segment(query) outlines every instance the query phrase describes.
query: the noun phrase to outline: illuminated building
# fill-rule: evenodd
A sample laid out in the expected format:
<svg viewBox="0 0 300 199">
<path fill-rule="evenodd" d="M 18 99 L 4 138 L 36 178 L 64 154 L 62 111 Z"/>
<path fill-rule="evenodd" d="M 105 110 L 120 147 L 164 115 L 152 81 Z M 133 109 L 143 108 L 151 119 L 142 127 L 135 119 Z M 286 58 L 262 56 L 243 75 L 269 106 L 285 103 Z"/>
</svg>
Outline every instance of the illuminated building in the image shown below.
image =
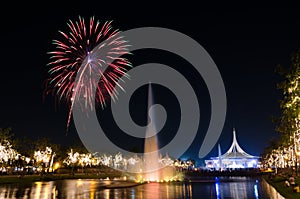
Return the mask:
<svg viewBox="0 0 300 199">
<path fill-rule="evenodd" d="M 258 156 L 254 156 L 247 153 L 241 148 L 237 141 L 235 129 L 233 129 L 233 140 L 231 145 L 227 152 L 223 154 L 221 154 L 220 146 L 219 145 L 218 152 L 218 157 L 212 157 L 208 160 L 205 160 L 206 168 L 220 170 L 230 169 L 245 168 L 257 168 L 258 166 L 258 162 L 259 158 Z"/>
</svg>

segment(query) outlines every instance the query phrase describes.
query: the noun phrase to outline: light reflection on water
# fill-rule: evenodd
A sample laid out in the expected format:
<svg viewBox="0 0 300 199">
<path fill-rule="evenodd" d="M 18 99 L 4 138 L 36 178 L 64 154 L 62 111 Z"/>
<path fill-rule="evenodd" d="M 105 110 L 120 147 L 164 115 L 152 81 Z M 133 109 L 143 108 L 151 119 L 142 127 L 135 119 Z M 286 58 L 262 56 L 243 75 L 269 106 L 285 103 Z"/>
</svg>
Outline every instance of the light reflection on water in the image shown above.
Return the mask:
<svg viewBox="0 0 300 199">
<path fill-rule="evenodd" d="M 282 197 L 270 186 L 264 181 L 260 179 L 256 179 L 241 177 L 232 177 L 226 183 L 217 177 L 215 181 L 208 181 L 204 182 L 200 181 L 188 183 L 183 183 L 179 182 L 173 183 L 150 183 L 129 188 L 115 189 L 104 189 L 103 185 L 110 183 L 119 183 L 113 181 L 91 180 L 67 180 L 44 182 L 37 182 L 30 184 L 26 184 L 18 185 L 16 184 L 0 185 L 0 198 L 37 199 L 53 199 L 58 198 L 75 199 L 82 198 L 86 199 L 93 198 L 116 199 L 124 198 L 133 199 L 159 199 L 164 198 L 168 199 L 185 198 L 214 198 L 218 199 L 229 198 L 238 199 L 242 198 L 251 199 L 258 199 L 264 198 L 269 199 L 282 199 Z"/>
</svg>

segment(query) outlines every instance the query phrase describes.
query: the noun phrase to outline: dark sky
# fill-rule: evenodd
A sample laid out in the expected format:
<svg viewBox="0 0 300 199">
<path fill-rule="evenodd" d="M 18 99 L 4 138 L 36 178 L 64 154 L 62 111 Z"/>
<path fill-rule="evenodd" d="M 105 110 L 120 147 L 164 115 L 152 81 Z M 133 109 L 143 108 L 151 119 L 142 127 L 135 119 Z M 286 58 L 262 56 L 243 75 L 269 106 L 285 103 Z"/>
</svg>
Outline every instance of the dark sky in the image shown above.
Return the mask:
<svg viewBox="0 0 300 199">
<path fill-rule="evenodd" d="M 113 27 L 125 30 L 138 27 L 151 26 L 156 26 L 174 29 L 191 37 L 197 41 L 205 48 L 217 65 L 222 76 L 226 89 L 228 104 L 227 116 L 224 129 L 219 140 L 223 153 L 228 149 L 232 138 L 232 128 L 236 127 L 238 140 L 244 149 L 251 154 L 259 155 L 272 137 L 278 136 L 271 121 L 271 116 L 279 114 L 279 105 L 280 93 L 275 87 L 281 78 L 273 71 L 278 63 L 288 67 L 291 53 L 300 48 L 300 23 L 297 10 L 280 8 L 266 9 L 245 9 L 237 11 L 223 11 L 212 9 L 197 10 L 189 12 L 156 13 L 146 12 L 131 13 L 124 10 L 102 9 L 98 6 L 83 6 L 79 8 L 73 8 L 53 3 L 36 8 L 30 7 L 15 9 L 9 7 L 11 15 L 3 14 L 1 25 L 1 57 L 2 55 L 0 86 L 1 97 L 0 102 L 0 127 L 12 127 L 16 136 L 26 136 L 34 138 L 47 136 L 55 142 L 65 145 L 71 144 L 77 138 L 77 134 L 71 123 L 71 130 L 66 134 L 67 111 L 64 104 L 55 108 L 54 100 L 49 96 L 43 102 L 43 82 L 47 76 L 49 57 L 46 53 L 53 49 L 52 40 L 57 38 L 59 30 L 67 30 L 66 23 L 68 19 L 77 20 L 79 15 L 86 18 L 93 16 L 102 21 L 113 20 Z M 209 121 L 209 111 L 206 107 L 209 100 L 205 97 L 205 85 L 200 77 L 193 75 L 193 71 L 187 66 L 184 72 L 195 87 L 199 87 L 204 93 L 198 93 L 204 113 L 198 135 L 193 144 L 183 157 L 196 157 Z M 155 60 L 174 66 L 184 62 L 177 57 L 164 52 L 163 57 L 160 52 L 144 52 L 135 52 L 134 64 Z M 140 112 L 133 110 L 133 114 L 137 119 Z M 217 147 L 216 146 L 210 155 L 217 155 Z M 136 102 L 143 98 L 136 95 Z M 166 93 L 166 97 L 172 98 L 171 94 Z M 146 92 L 141 89 L 141 95 Z M 154 92 L 159 92 L 159 88 Z M 138 103 L 143 104 L 143 100 Z"/>
</svg>

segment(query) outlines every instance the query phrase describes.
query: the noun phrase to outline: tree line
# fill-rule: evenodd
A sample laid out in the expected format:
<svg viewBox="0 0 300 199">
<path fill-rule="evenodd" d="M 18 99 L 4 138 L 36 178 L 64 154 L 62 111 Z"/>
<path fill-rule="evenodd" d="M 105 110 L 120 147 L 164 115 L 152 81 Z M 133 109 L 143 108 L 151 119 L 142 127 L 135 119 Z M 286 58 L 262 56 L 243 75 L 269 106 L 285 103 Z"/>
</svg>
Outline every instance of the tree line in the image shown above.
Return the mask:
<svg viewBox="0 0 300 199">
<path fill-rule="evenodd" d="M 290 64 L 288 67 L 285 67 L 280 65 L 276 66 L 275 72 L 281 76 L 282 80 L 276 84 L 277 88 L 281 93 L 281 99 L 279 99 L 279 106 L 280 112 L 279 116 L 273 117 L 272 121 L 275 125 L 275 131 L 280 135 L 276 138 L 272 138 L 268 147 L 266 147 L 263 156 L 263 163 L 265 167 L 272 167 L 276 169 L 281 168 L 285 168 L 290 169 L 291 172 L 296 172 L 298 175 L 298 167 L 300 156 L 300 50 L 291 55 Z"/>
</svg>

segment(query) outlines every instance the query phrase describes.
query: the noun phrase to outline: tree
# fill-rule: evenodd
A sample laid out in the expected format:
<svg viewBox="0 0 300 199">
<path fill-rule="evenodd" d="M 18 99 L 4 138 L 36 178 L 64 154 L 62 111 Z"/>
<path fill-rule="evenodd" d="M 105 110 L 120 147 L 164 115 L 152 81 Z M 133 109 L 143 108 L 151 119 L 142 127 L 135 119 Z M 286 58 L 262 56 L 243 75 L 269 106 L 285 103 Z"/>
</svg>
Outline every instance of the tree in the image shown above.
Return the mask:
<svg viewBox="0 0 300 199">
<path fill-rule="evenodd" d="M 44 138 L 40 138 L 34 141 L 33 148 L 33 156 L 36 161 L 35 164 L 41 166 L 43 171 L 48 171 L 53 168 L 52 167 L 54 162 L 54 160 L 63 159 L 62 154 L 60 148 L 61 148 L 60 145 L 52 143 L 49 138 L 42 137 Z"/>
<path fill-rule="evenodd" d="M 280 134 L 280 143 L 283 149 L 282 154 L 286 156 L 295 166 L 297 169 L 297 156 L 300 155 L 300 50 L 291 55 L 291 64 L 289 68 L 285 68 L 281 66 L 277 66 L 277 72 L 283 77 L 283 81 L 282 81 L 277 84 L 277 88 L 282 91 L 282 99 L 280 100 L 280 104 L 281 114 L 277 121 L 276 129 Z"/>
<path fill-rule="evenodd" d="M 35 150 L 34 146 L 35 148 L 35 142 L 31 139 L 27 137 L 22 137 L 24 138 L 18 138 L 14 139 L 14 142 L 16 150 L 22 152 L 22 156 L 23 155 L 27 157 L 32 157 L 33 155 L 33 151 Z"/>
<path fill-rule="evenodd" d="M 8 142 L 12 143 L 14 134 L 12 132 L 12 128 L 8 127 L 9 128 L 0 128 L 0 144 L 1 144 L 8 141 Z"/>
<path fill-rule="evenodd" d="M 18 152 L 14 149 L 12 144 L 13 140 L 13 134 L 11 133 L 12 129 L 10 128 L 4 128 L 6 129 L 0 128 L 0 164 L 2 167 L 11 166 L 15 166 L 13 165 L 18 164 L 19 160 L 18 162 L 20 156 Z"/>
<path fill-rule="evenodd" d="M 72 145 L 68 147 L 70 148 L 67 149 L 67 152 L 70 152 L 71 149 L 76 152 L 83 154 L 85 153 L 89 153 L 89 152 L 81 141 L 80 139 L 76 139 Z"/>
</svg>

